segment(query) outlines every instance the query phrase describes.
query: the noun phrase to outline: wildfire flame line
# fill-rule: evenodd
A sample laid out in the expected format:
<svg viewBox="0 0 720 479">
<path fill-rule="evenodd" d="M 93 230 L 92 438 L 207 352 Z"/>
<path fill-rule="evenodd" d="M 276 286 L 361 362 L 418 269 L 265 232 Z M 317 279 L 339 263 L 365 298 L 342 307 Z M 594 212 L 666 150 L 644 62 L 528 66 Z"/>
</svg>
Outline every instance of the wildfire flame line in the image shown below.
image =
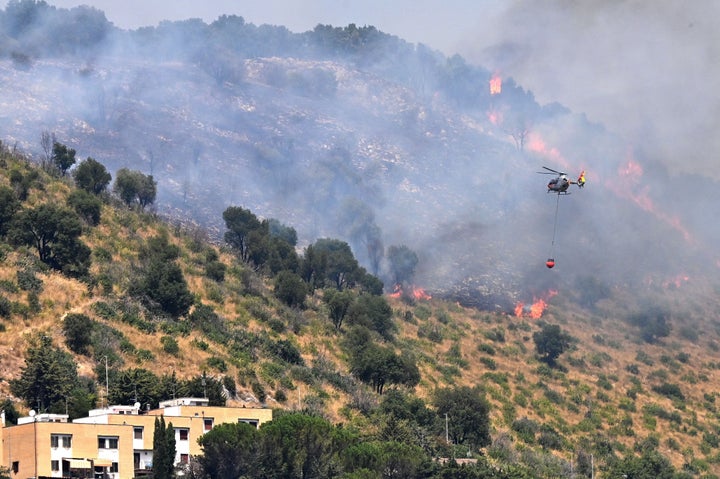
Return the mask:
<svg viewBox="0 0 720 479">
<path fill-rule="evenodd" d="M 685 228 L 677 215 L 672 215 L 658 209 L 650 196 L 650 187 L 646 185 L 641 187 L 641 178 L 643 174 L 642 166 L 630 158 L 625 164 L 618 168 L 617 177 L 605 181 L 604 185 L 618 197 L 630 200 L 643 210 L 653 215 L 659 220 L 665 223 L 680 233 L 687 242 L 692 243 L 693 239 L 689 231 Z M 549 148 L 538 133 L 534 132 L 528 136 L 527 147 L 530 151 L 540 154 L 559 165 L 566 170 L 570 168 L 569 164 L 557 148 Z"/>
<path fill-rule="evenodd" d="M 423 288 L 422 288 L 413 285 L 408 288 L 410 289 L 409 294 L 416 300 L 429 300 L 433 297 L 426 293 Z M 402 284 L 396 284 L 393 289 L 393 293 L 390 293 L 388 296 L 392 298 L 399 298 L 403 296 L 404 290 Z"/>
<path fill-rule="evenodd" d="M 606 186 L 618 196 L 632 201 L 640 208 L 645 211 L 652 214 L 661 221 L 667 224 L 680 233 L 687 242 L 693 242 L 692 234 L 682 225 L 679 217 L 657 209 L 649 195 L 650 191 L 649 186 L 639 187 L 643 173 L 641 165 L 629 158 L 627 163 L 618 169 L 618 176 L 621 182 L 609 181 L 606 182 Z"/>
<path fill-rule="evenodd" d="M 515 317 L 525 317 L 533 319 L 540 319 L 547 308 L 547 300 L 548 300 L 559 293 L 553 289 L 540 298 L 534 298 L 533 303 L 529 305 L 526 305 L 522 302 L 518 302 L 515 307 L 514 311 Z"/>
</svg>

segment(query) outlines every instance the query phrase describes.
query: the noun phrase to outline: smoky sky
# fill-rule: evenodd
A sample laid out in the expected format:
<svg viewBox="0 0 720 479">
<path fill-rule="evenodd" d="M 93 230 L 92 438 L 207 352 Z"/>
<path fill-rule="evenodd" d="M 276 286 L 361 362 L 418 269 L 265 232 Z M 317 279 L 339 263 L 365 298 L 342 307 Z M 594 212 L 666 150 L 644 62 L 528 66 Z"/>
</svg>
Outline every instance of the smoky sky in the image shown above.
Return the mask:
<svg viewBox="0 0 720 479">
<path fill-rule="evenodd" d="M 462 0 L 379 1 L 271 0 L 260 2 L 240 2 L 228 0 L 193 1 L 133 0 L 118 2 L 111 0 L 56 0 L 53 5 L 67 8 L 86 3 L 105 11 L 109 20 L 121 28 L 134 28 L 157 24 L 163 20 L 201 18 L 208 23 L 223 14 L 239 15 L 256 24 L 282 25 L 295 32 L 308 31 L 318 24 L 341 26 L 349 24 L 372 25 L 385 32 L 411 42 L 424 44 L 449 56 L 459 54 L 472 63 L 493 69 L 531 91 L 541 103 L 558 102 L 621 135 L 656 161 L 676 172 L 690 168 L 717 179 L 720 175 L 713 163 L 720 153 L 720 138 L 715 133 L 720 125 L 720 99 L 714 89 L 720 74 L 720 3 L 713 0 L 686 2 L 671 0 L 617 0 L 598 2 L 580 2 L 565 0 L 530 1 Z"/>
<path fill-rule="evenodd" d="M 532 90 L 540 102 L 558 101 L 621 134 L 637 147 L 649 152 L 652 159 L 668 166 L 674 171 L 696 169 L 718 178 L 719 174 L 711 168 L 720 151 L 720 141 L 715 133 L 719 127 L 720 97 L 714 91 L 720 72 L 720 3 L 710 0 L 690 2 L 664 1 L 647 2 L 639 0 L 595 2 L 578 2 L 562 0 L 550 0 L 541 2 L 516 2 L 506 10 L 489 32 L 478 33 L 479 42 L 469 42 L 464 52 L 471 61 L 483 63 L 515 78 L 518 83 Z"/>
</svg>

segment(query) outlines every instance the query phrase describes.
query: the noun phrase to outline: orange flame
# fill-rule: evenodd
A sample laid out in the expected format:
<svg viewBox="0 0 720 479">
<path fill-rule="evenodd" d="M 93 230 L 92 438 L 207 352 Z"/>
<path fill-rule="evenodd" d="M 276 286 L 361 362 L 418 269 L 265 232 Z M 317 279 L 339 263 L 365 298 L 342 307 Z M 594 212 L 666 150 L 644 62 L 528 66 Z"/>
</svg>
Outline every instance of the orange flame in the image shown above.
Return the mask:
<svg viewBox="0 0 720 479">
<path fill-rule="evenodd" d="M 531 151 L 541 155 L 561 165 L 563 169 L 569 168 L 569 164 L 557 148 L 553 147 L 548 147 L 542 137 L 536 132 L 531 132 L 528 136 L 526 144 L 528 149 Z"/>
<path fill-rule="evenodd" d="M 412 293 L 413 297 L 417 300 L 427 300 L 431 299 L 431 296 L 424 291 L 424 289 L 417 287 L 413 287 Z"/>
<path fill-rule="evenodd" d="M 388 294 L 389 297 L 394 298 L 400 298 L 402 294 L 402 286 L 399 284 L 395 284 L 393 289 L 393 293 Z"/>
<path fill-rule="evenodd" d="M 426 293 L 424 289 L 416 286 L 410 286 L 410 295 L 416 300 L 429 300 L 433 297 Z M 403 286 L 400 284 L 396 284 L 393 289 L 393 293 L 388 294 L 389 297 L 394 298 L 398 298 L 402 297 L 403 293 Z"/>
<path fill-rule="evenodd" d="M 490 94 L 495 95 L 502 93 L 502 78 L 498 74 L 494 74 L 489 80 Z"/>
<path fill-rule="evenodd" d="M 527 317 L 533 319 L 540 319 L 547 307 L 547 300 L 548 300 L 559 293 L 555 290 L 551 290 L 542 298 L 534 298 L 534 302 L 530 305 L 526 306 L 523 302 L 518 302 L 515 307 L 514 312 L 516 317 Z"/>
<path fill-rule="evenodd" d="M 637 206 L 645 211 L 650 213 L 660 220 L 664 222 L 677 231 L 689 242 L 693 241 L 691 234 L 682 224 L 679 217 L 657 209 L 650 195 L 650 187 L 646 185 L 640 188 L 643 171 L 642 166 L 630 158 L 625 165 L 618 168 L 618 176 L 620 181 L 609 181 L 607 184 L 609 189 L 613 191 L 619 196 L 633 201 Z"/>
</svg>

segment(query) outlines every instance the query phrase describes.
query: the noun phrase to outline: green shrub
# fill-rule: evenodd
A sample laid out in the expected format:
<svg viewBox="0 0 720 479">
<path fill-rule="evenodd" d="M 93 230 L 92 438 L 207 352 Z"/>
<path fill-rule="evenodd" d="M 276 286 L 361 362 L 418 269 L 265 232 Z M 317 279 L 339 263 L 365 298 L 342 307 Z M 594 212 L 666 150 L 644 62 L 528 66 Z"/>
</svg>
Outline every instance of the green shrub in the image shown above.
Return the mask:
<svg viewBox="0 0 720 479">
<path fill-rule="evenodd" d="M 655 392 L 671 399 L 676 399 L 680 401 L 684 401 L 685 397 L 678 385 L 669 383 L 662 383 L 661 385 L 653 386 L 652 389 Z"/>
<path fill-rule="evenodd" d="M 219 261 L 211 261 L 205 265 L 205 275 L 210 279 L 219 282 L 223 282 L 225 279 L 225 275 L 227 268 L 225 264 Z"/>
<path fill-rule="evenodd" d="M 222 373 L 227 372 L 227 365 L 225 361 L 221 358 L 213 356 L 207 359 L 207 366 L 212 369 L 214 369 Z"/>
<path fill-rule="evenodd" d="M 262 384 L 256 380 L 252 382 L 251 387 L 253 393 L 259 402 L 264 403 L 267 397 L 267 394 Z"/>
<path fill-rule="evenodd" d="M 117 308 L 110 304 L 103 301 L 98 301 L 92 305 L 93 311 L 100 317 L 104 319 L 109 320 L 117 318 L 118 314 Z"/>
<path fill-rule="evenodd" d="M 681 352 L 677 354 L 676 359 L 680 362 L 684 364 L 688 363 L 688 362 L 690 358 L 690 354 L 689 354 L 685 352 Z"/>
<path fill-rule="evenodd" d="M 63 332 L 65 335 L 65 341 L 68 347 L 75 353 L 85 355 L 89 353 L 89 347 L 91 343 L 92 333 L 94 322 L 91 318 L 84 314 L 70 313 L 65 316 L 63 323 Z"/>
<path fill-rule="evenodd" d="M 486 368 L 493 371 L 497 369 L 497 364 L 495 360 L 491 358 L 484 357 L 482 357 L 478 359 Z"/>
<path fill-rule="evenodd" d="M 654 362 L 653 360 L 645 351 L 641 350 L 637 352 L 636 356 L 636 360 L 640 362 L 649 366 L 653 366 Z"/>
<path fill-rule="evenodd" d="M 492 341 L 500 343 L 505 343 L 505 333 L 504 329 L 500 327 L 496 327 L 491 330 L 485 331 L 483 334 L 486 338 Z"/>
<path fill-rule="evenodd" d="M 496 350 L 495 349 L 492 345 L 486 343 L 482 343 L 478 346 L 478 350 L 492 356 L 496 354 Z"/>
<path fill-rule="evenodd" d="M 153 353 L 151 351 L 144 349 L 138 349 L 135 351 L 135 355 L 139 363 L 150 362 L 151 362 L 155 361 L 155 357 Z"/>
<path fill-rule="evenodd" d="M 179 346 L 176 340 L 171 336 L 164 336 L 159 339 L 162 345 L 163 351 L 168 354 L 175 356 L 177 356 L 180 350 Z"/>
<path fill-rule="evenodd" d="M 112 253 L 107 249 L 100 246 L 96 246 L 93 251 L 93 255 L 98 263 L 108 263 L 112 261 Z"/>
<path fill-rule="evenodd" d="M 6 292 L 11 293 L 15 293 L 19 292 L 19 288 L 13 281 L 5 280 L 0 280 L 0 289 Z"/>
<path fill-rule="evenodd" d="M 24 269 L 16 271 L 17 282 L 20 289 L 26 291 L 30 291 L 38 293 L 42 292 L 43 288 L 43 281 L 35 276 L 35 272 L 31 270 Z"/>
<path fill-rule="evenodd" d="M 526 417 L 516 420 L 512 422 L 511 428 L 518 436 L 519 439 L 526 443 L 531 444 L 535 444 L 535 436 L 539 429 L 539 425 L 534 421 Z"/>
<path fill-rule="evenodd" d="M 415 317 L 416 317 L 422 320 L 426 320 L 429 319 L 432 314 L 431 310 L 427 307 L 423 305 L 420 305 L 415 308 L 414 313 Z"/>
<path fill-rule="evenodd" d="M 449 324 L 450 320 L 450 318 L 449 314 L 445 311 L 441 311 L 437 313 L 436 314 L 436 315 L 438 322 L 445 325 Z"/>
<path fill-rule="evenodd" d="M 12 315 L 13 310 L 13 306 L 11 301 L 4 296 L 0 296 L 0 317 L 7 319 Z"/>
</svg>

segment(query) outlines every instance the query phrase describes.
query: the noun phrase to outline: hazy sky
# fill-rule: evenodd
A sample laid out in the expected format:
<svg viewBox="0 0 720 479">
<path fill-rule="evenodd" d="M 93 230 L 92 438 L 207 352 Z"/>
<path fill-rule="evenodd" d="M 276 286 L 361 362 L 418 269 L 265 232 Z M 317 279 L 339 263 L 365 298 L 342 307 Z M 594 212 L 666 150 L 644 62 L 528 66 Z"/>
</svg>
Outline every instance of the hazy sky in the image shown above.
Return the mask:
<svg viewBox="0 0 720 479">
<path fill-rule="evenodd" d="M 91 5 L 104 11 L 108 20 L 121 28 L 155 25 L 162 20 L 200 18 L 209 23 L 222 14 L 236 14 L 257 25 L 264 24 L 282 25 L 294 32 L 308 31 L 318 24 L 372 26 L 413 43 L 423 43 L 448 55 L 458 53 L 471 62 L 512 77 L 524 88 L 532 91 L 541 103 L 556 101 L 642 143 L 666 164 L 681 168 L 691 162 L 698 167 L 712 167 L 720 153 L 720 98 L 716 89 L 720 74 L 720 0 L 604 0 L 266 0 L 256 1 L 208 0 L 47 0 L 51 5 L 68 8 L 83 4 Z"/>
<path fill-rule="evenodd" d="M 496 16 L 507 2 L 500 0 L 276 0 L 250 1 L 222 0 L 89 0 L 47 0 L 52 5 L 68 8 L 84 4 L 93 6 L 104 11 L 108 19 L 120 28 L 136 28 L 141 26 L 154 25 L 163 20 L 178 20 L 190 18 L 200 18 L 209 23 L 222 14 L 236 14 L 244 17 L 246 21 L 257 25 L 264 24 L 282 25 L 295 32 L 301 32 L 313 29 L 318 24 L 330 24 L 334 26 L 345 26 L 351 22 L 359 26 L 372 25 L 384 32 L 392 34 L 414 43 L 421 42 L 447 53 L 455 53 L 456 45 L 469 35 L 476 26 L 486 22 L 489 16 Z"/>
</svg>

